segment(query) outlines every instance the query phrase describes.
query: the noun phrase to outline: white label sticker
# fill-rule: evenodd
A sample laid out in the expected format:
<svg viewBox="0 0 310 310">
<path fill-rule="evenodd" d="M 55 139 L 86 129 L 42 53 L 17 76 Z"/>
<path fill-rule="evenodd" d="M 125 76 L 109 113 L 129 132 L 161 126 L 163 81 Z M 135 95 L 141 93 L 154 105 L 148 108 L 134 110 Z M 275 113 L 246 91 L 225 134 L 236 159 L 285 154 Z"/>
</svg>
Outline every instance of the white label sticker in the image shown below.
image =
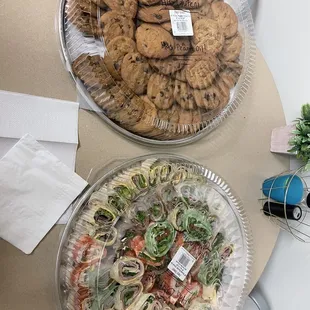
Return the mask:
<svg viewBox="0 0 310 310">
<path fill-rule="evenodd" d="M 193 266 L 195 264 L 196 260 L 185 248 L 181 247 L 180 247 L 170 263 L 169 262 L 168 269 L 183 282 L 190 270 Z"/>
<path fill-rule="evenodd" d="M 172 31 L 174 36 L 193 36 L 193 29 L 192 25 L 191 14 L 189 10 L 169 10 L 170 17 L 172 26 Z"/>
</svg>

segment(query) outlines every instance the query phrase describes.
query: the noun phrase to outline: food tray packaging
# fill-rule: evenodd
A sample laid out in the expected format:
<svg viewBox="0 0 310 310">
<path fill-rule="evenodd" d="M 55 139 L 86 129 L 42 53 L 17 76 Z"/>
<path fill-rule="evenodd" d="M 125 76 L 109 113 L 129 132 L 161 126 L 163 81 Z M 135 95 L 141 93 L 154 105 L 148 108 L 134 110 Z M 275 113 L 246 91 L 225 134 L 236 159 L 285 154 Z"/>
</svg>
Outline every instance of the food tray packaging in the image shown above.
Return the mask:
<svg viewBox="0 0 310 310">
<path fill-rule="evenodd" d="M 62 310 L 85 309 L 93 310 L 120 309 L 187 309 L 192 310 L 241 309 L 248 292 L 252 260 L 252 241 L 250 227 L 242 204 L 228 184 L 218 175 L 190 159 L 169 154 L 153 154 L 124 161 L 119 159 L 111 161 L 104 166 L 100 165 L 93 168 L 88 179 L 91 185 L 74 203 L 74 211 L 64 231 L 58 251 L 56 271 L 56 283 L 58 308 Z M 195 263 L 187 272 L 183 280 L 177 270 L 169 267 L 171 262 L 175 260 L 178 251 L 184 249 L 194 257 Z M 119 271 L 128 264 L 134 265 L 139 262 L 138 274 L 132 279 L 121 279 Z M 151 238 L 160 227 L 164 227 L 164 238 Z M 185 265 L 189 262 L 184 258 L 176 261 Z M 125 272 L 120 274 L 125 277 L 129 274 Z"/>
<path fill-rule="evenodd" d="M 231 114 L 244 99 L 249 88 L 254 74 L 255 54 L 254 28 L 250 9 L 247 0 L 210 1 L 206 0 L 123 0 L 61 0 L 57 17 L 57 25 L 62 57 L 66 68 L 70 73 L 77 85 L 78 90 L 86 101 L 90 109 L 96 110 L 98 115 L 118 132 L 137 142 L 156 145 L 180 145 L 192 142 L 213 130 Z M 181 14 L 176 20 L 170 15 Z M 184 14 L 191 17 L 184 21 Z"/>
</svg>

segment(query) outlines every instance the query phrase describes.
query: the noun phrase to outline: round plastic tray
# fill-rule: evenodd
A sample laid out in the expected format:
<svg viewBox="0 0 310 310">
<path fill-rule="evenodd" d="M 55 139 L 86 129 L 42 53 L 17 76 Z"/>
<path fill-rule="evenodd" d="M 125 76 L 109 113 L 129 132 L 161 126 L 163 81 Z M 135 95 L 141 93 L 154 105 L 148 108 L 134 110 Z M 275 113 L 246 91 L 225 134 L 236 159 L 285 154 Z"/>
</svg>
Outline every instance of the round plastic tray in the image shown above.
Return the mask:
<svg viewBox="0 0 310 310">
<path fill-rule="evenodd" d="M 145 299 L 150 298 L 161 309 L 203 309 L 242 309 L 247 292 L 252 260 L 252 241 L 248 221 L 241 204 L 224 180 L 211 171 L 196 163 L 182 157 L 165 154 L 155 154 L 134 159 L 114 168 L 103 176 L 75 202 L 75 210 L 66 227 L 62 237 L 57 259 L 56 278 L 59 301 L 59 309 L 137 309 L 145 309 Z M 187 270 L 183 278 L 170 264 L 176 257 L 181 248 L 195 259 L 195 265 Z M 131 279 L 125 279 L 128 274 L 118 272 L 125 265 L 138 264 L 140 274 Z M 164 227 L 165 234 L 169 230 L 170 234 L 165 236 L 163 245 L 162 238 L 153 240 L 153 234 Z M 118 303 L 127 299 L 121 298 L 126 292 L 131 296 L 126 307 Z M 178 262 L 185 266 L 188 262 L 186 258 L 179 258 Z M 204 229 L 202 235 L 199 229 Z"/>
<path fill-rule="evenodd" d="M 77 84 L 77 88 L 89 107 L 118 132 L 138 142 L 156 145 L 183 145 L 194 141 L 213 130 L 231 114 L 243 100 L 250 86 L 254 72 L 255 56 L 254 28 L 250 9 L 247 0 L 231 0 L 224 2 L 197 1 L 185 0 L 152 1 L 156 5 L 149 6 L 150 1 L 125 1 L 123 5 L 121 1 L 83 0 L 61 0 L 57 21 L 62 57 L 66 67 Z M 169 13 L 190 11 L 191 19 L 189 23 L 171 23 Z M 186 32 L 184 36 L 175 35 L 178 28 L 189 31 L 190 24 L 193 28 L 193 36 Z M 138 3 L 138 7 L 133 9 L 131 5 Z M 228 15 L 224 15 L 226 10 L 230 11 Z"/>
</svg>

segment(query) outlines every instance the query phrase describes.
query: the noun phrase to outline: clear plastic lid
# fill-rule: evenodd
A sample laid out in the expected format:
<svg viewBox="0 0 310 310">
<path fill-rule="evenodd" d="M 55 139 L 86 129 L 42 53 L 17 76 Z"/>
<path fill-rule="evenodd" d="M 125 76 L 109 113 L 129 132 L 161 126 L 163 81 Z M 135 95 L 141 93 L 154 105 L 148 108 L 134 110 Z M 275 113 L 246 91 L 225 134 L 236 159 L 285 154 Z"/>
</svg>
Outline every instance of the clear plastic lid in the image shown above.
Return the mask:
<svg viewBox="0 0 310 310">
<path fill-rule="evenodd" d="M 221 309 L 241 309 L 246 296 L 252 258 L 252 241 L 247 219 L 240 203 L 223 180 L 212 172 L 199 165 L 181 157 L 164 154 L 139 157 L 114 168 L 98 180 L 76 203 L 76 208 L 64 232 L 58 254 L 56 276 L 59 299 L 59 308 L 65 310 L 82 309 L 86 310 L 131 309 L 137 310 L 170 309 L 210 310 Z"/>
<path fill-rule="evenodd" d="M 246 0 L 217 1 L 199 0 L 63 0 L 59 22 L 62 47 L 66 63 L 78 84 L 78 88 L 83 94 L 90 106 L 98 105 L 103 111 L 97 113 L 117 130 L 138 141 L 159 144 L 177 144 L 189 142 L 213 129 L 232 112 L 243 99 L 250 84 L 253 72 L 254 54 L 253 24 L 249 7 Z"/>
</svg>

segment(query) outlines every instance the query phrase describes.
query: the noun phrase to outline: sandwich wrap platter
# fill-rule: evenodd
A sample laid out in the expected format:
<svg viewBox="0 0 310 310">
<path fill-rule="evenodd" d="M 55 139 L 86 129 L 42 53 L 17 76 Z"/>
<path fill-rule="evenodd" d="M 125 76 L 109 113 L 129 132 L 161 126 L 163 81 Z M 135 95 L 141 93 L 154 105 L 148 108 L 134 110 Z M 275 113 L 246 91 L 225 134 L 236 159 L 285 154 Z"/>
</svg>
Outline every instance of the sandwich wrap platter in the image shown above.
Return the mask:
<svg viewBox="0 0 310 310">
<path fill-rule="evenodd" d="M 198 163 L 184 157 L 168 154 L 153 154 L 135 158 L 113 167 L 107 167 L 109 172 L 97 176 L 97 181 L 80 196 L 74 204 L 75 208 L 62 236 L 58 253 L 56 271 L 56 283 L 58 308 L 64 310 L 75 309 L 103 310 L 134 309 L 138 310 L 165 309 L 213 310 L 218 309 L 241 309 L 248 293 L 247 288 L 250 279 L 252 260 L 252 239 L 248 221 L 242 205 L 227 183 L 220 177 Z"/>
<path fill-rule="evenodd" d="M 208 0 L 104 0 L 60 0 L 57 18 L 57 27 L 61 56 L 65 66 L 76 84 L 78 91 L 89 107 L 95 111 L 99 117 L 116 131 L 130 139 L 140 143 L 156 146 L 175 146 L 187 144 L 197 140 L 212 131 L 234 112 L 244 99 L 251 85 L 254 72 L 256 49 L 254 37 L 254 27 L 250 8 L 247 0 L 212 1 Z"/>
</svg>

